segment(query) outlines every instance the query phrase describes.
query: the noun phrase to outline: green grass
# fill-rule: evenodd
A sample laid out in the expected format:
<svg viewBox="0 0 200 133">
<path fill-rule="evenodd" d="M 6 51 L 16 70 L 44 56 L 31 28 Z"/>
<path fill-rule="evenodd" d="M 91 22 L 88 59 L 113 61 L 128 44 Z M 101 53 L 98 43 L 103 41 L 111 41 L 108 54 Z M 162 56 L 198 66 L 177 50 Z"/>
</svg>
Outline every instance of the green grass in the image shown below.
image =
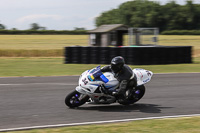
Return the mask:
<svg viewBox="0 0 200 133">
<path fill-rule="evenodd" d="M 64 49 L 58 49 L 42 50 L 14 50 L 8 49 L 6 50 L 2 49 L 4 50 L 0 50 L 0 57 L 42 57 L 40 56 L 45 57 L 64 57 Z"/>
<path fill-rule="evenodd" d="M 88 44 L 88 35 L 0 35 L 0 49 L 21 49 L 30 50 L 35 49 L 39 50 L 56 49 L 63 49 L 63 47 L 68 46 L 78 45 L 81 46 L 87 46 Z M 190 35 L 159 35 L 159 45 L 176 46 L 194 46 L 196 50 L 197 49 L 200 49 L 200 36 Z M 125 43 L 127 39 L 127 37 L 126 36 L 125 39 Z"/>
<path fill-rule="evenodd" d="M 185 117 L 183 118 L 174 118 L 164 119 L 150 120 L 146 120 L 127 122 L 122 123 L 106 124 L 95 125 L 79 126 L 68 127 L 58 128 L 40 129 L 23 131 L 7 132 L 10 133 L 199 133 L 200 131 L 200 117 Z"/>
<path fill-rule="evenodd" d="M 20 49 L 23 54 L 24 50 L 62 50 L 64 47 L 69 46 L 79 45 L 80 46 L 88 46 L 88 35 L 0 35 L 0 49 L 1 51 L 2 49 L 5 54 L 0 54 L 0 56 L 12 57 L 16 54 L 16 58 L 19 54 Z M 159 38 L 159 45 L 174 46 L 193 46 L 193 55 L 196 57 L 200 57 L 200 36 L 190 35 L 160 35 Z M 128 40 L 127 36 L 124 36 L 125 40 L 124 41 L 127 46 L 127 40 Z M 52 56 L 57 57 L 64 53 L 59 53 L 58 55 L 54 55 L 54 53 Z M 25 55 L 21 54 L 22 57 L 26 57 L 26 53 Z M 39 55 L 45 57 L 46 55 L 47 54 L 42 55 L 42 54 Z M 5 52 L 8 51 L 8 53 Z M 8 55 L 11 54 L 11 56 Z"/>
<path fill-rule="evenodd" d="M 71 46 L 75 45 L 84 46 L 88 45 L 88 35 L 0 35 L 0 49 L 3 50 L 7 49 L 18 50 L 22 50 L 20 49 L 27 50 L 47 50 L 58 49 L 62 49 L 67 46 Z"/>
<path fill-rule="evenodd" d="M 88 69 L 90 69 L 97 66 L 99 64 L 64 64 L 64 59 L 62 58 L 0 58 L 0 77 L 9 76 L 52 76 L 73 75 L 79 75 L 84 71 Z M 133 68 L 143 68 L 149 70 L 150 70 L 155 73 L 173 73 L 196 72 L 200 72 L 200 57 L 196 58 L 194 58 L 194 63 L 192 64 L 182 64 L 162 65 L 129 65 Z"/>
</svg>

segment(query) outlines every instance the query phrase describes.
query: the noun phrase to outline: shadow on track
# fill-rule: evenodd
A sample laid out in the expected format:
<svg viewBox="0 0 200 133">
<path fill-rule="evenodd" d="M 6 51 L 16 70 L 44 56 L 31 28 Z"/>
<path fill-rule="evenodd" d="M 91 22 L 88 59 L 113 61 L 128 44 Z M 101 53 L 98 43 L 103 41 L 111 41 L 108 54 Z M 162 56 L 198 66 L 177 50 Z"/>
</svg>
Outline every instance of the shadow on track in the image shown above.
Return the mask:
<svg viewBox="0 0 200 133">
<path fill-rule="evenodd" d="M 150 104 L 135 104 L 131 105 L 125 105 L 127 106 L 121 105 L 107 105 L 93 106 L 95 105 L 84 107 L 78 107 L 77 110 L 88 110 L 93 111 L 110 112 L 131 112 L 136 111 L 146 113 L 161 113 L 162 111 L 162 109 L 173 108 L 171 107 L 162 107 L 158 105 Z"/>
</svg>

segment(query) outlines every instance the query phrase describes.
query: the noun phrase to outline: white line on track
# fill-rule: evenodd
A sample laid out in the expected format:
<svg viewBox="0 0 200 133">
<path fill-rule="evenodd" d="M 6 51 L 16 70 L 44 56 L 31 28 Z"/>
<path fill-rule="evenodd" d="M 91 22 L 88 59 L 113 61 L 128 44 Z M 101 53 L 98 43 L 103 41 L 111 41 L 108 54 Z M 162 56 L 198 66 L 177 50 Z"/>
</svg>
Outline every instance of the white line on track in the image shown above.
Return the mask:
<svg viewBox="0 0 200 133">
<path fill-rule="evenodd" d="M 30 78 L 41 77 L 45 78 L 46 77 L 76 77 L 81 75 L 75 75 L 67 76 L 69 75 L 64 75 L 62 76 L 24 76 L 20 77 L 16 76 L 17 77 L 13 76 L 15 77 L 0 77 L 1 78 Z M 160 74 L 164 75 L 173 74 L 200 74 L 200 72 L 184 72 L 178 73 L 174 72 L 176 73 L 153 73 L 156 74 Z"/>
<path fill-rule="evenodd" d="M 16 76 L 4 77 L 0 77 L 1 78 L 35 78 L 39 77 L 42 78 L 46 78 L 51 77 L 49 78 L 53 77 L 51 78 L 58 77 L 76 77 L 81 75 L 64 75 L 62 76 Z"/>
<path fill-rule="evenodd" d="M 74 84 L 60 83 L 25 83 L 23 84 L 0 84 L 0 86 L 14 86 L 27 85 L 76 85 L 78 84 Z"/>
<path fill-rule="evenodd" d="M 200 116 L 200 114 L 191 114 L 189 115 L 182 115 L 168 116 L 152 117 L 141 118 L 127 119 L 116 120 L 100 121 L 89 122 L 75 123 L 64 124 L 48 125 L 36 126 L 26 127 L 12 128 L 4 129 L 0 129 L 0 132 L 17 131 L 20 130 L 27 130 L 36 129 L 49 128 L 64 127 L 71 126 L 86 125 L 97 124 L 112 123 L 123 122 L 134 121 L 145 120 L 158 119 L 173 118 L 185 117 L 189 117 Z"/>
</svg>

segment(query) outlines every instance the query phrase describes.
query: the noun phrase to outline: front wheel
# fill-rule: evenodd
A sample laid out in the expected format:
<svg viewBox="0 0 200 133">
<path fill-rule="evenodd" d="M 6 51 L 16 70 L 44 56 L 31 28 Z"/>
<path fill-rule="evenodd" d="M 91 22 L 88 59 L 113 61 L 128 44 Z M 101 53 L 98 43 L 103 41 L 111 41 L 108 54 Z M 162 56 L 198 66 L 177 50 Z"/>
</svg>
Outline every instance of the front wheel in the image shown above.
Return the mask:
<svg viewBox="0 0 200 133">
<path fill-rule="evenodd" d="M 134 89 L 136 90 L 131 91 L 133 90 L 129 91 L 133 94 L 130 94 L 130 98 L 129 96 L 128 99 L 123 100 L 119 100 L 118 102 L 123 105 L 127 105 L 132 104 L 138 101 L 144 96 L 145 92 L 145 86 L 143 85 L 141 86 L 139 86 Z"/>
<path fill-rule="evenodd" d="M 68 107 L 73 108 L 78 107 L 82 105 L 86 102 L 88 101 L 89 97 L 89 96 L 82 94 L 75 90 L 73 91 L 67 95 L 65 99 L 65 103 Z"/>
</svg>

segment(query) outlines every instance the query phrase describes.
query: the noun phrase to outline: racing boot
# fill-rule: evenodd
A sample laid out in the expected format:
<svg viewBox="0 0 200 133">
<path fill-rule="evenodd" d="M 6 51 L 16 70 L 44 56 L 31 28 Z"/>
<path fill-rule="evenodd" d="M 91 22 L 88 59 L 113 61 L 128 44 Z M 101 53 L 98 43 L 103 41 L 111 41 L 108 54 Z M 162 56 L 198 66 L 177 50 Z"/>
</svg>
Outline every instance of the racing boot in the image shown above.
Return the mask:
<svg viewBox="0 0 200 133">
<path fill-rule="evenodd" d="M 125 99 L 126 97 L 125 92 L 127 91 L 123 90 L 118 91 L 120 92 L 113 91 L 112 94 L 112 96 L 116 97 L 116 99 Z"/>
<path fill-rule="evenodd" d="M 103 104 L 105 104 L 107 100 L 106 99 L 103 95 L 101 98 L 100 96 L 99 102 Z"/>
</svg>

